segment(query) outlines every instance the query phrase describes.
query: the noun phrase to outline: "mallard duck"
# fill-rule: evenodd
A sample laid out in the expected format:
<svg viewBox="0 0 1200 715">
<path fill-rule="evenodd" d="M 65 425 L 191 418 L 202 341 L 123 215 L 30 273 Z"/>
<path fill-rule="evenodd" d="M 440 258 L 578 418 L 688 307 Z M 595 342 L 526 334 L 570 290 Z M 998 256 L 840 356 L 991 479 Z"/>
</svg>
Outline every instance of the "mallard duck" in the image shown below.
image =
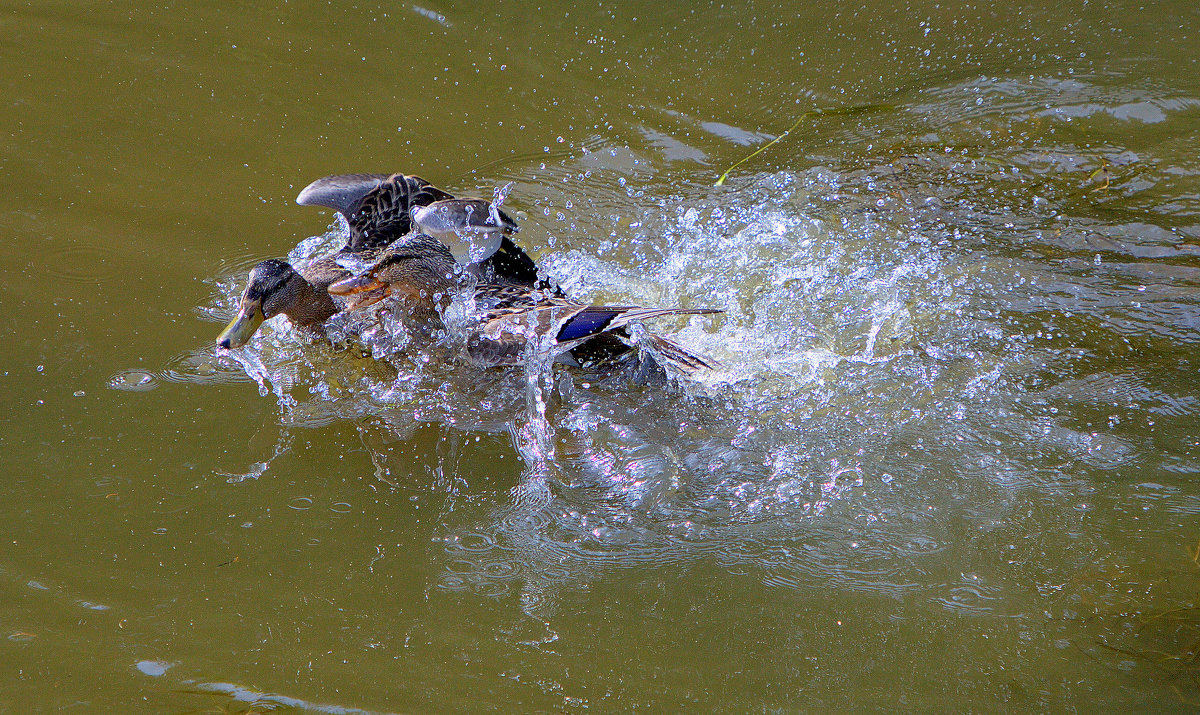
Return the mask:
<svg viewBox="0 0 1200 715">
<path fill-rule="evenodd" d="M 523 285 L 475 282 L 473 298 L 478 314 L 467 341 L 467 356 L 482 366 L 516 365 L 523 361 L 529 341 L 538 341 L 538 347 L 571 363 L 590 365 L 609 362 L 631 354 L 634 348 L 628 329 L 631 323 L 666 315 L 693 315 L 722 313 L 712 308 L 647 308 L 636 306 L 601 306 L 580 304 L 563 296 Z M 377 262 L 361 275 L 349 276 L 329 286 L 329 293 L 353 299 L 356 307 L 366 307 L 391 296 L 399 302 L 408 315 L 419 320 L 437 320 L 462 284 L 461 273 L 456 273 L 454 257 L 441 242 L 424 235 L 414 235 L 393 244 Z M 714 366 L 707 360 L 658 335 L 650 334 L 650 346 L 671 364 L 688 372 Z"/>
<path fill-rule="evenodd" d="M 313 182 L 300 192 L 296 200 L 300 205 L 320 205 L 335 209 L 346 218 L 351 237 L 339 251 L 314 261 L 298 272 L 287 262 L 273 259 L 259 263 L 251 271 L 235 317 L 216 340 L 219 347 L 228 349 L 245 345 L 265 320 L 282 313 L 297 327 L 314 331 L 341 309 L 326 291 L 330 284 L 350 275 L 356 262 L 362 266 L 375 262 L 392 242 L 410 233 L 413 227 L 413 209 L 435 204 L 439 209 L 423 214 L 446 239 L 469 246 L 463 254 L 476 258 L 479 275 L 491 281 L 534 286 L 538 283 L 536 264 L 508 237 L 517 229 L 511 218 L 494 208 L 481 213 L 481 199 L 457 199 L 419 177 L 396 174 L 353 174 L 326 177 Z M 485 250 L 471 249 L 470 235 L 483 230 L 489 239 Z M 499 228 L 489 228 L 488 220 L 498 223 Z"/>
</svg>

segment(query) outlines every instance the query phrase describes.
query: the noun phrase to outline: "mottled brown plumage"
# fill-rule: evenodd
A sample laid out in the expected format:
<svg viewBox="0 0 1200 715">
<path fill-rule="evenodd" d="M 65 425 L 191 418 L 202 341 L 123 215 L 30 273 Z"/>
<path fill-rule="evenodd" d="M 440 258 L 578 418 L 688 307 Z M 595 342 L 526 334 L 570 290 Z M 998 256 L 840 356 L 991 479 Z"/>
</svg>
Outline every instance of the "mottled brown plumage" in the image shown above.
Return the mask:
<svg viewBox="0 0 1200 715">
<path fill-rule="evenodd" d="M 233 320 L 217 339 L 218 346 L 227 349 L 239 347 L 249 341 L 263 321 L 280 314 L 286 315 L 289 321 L 300 328 L 315 332 L 329 318 L 341 310 L 328 291 L 328 286 L 352 274 L 336 262 L 340 255 L 335 254 L 315 260 L 299 272 L 287 262 L 271 258 L 258 264 L 250 272 L 248 285 L 239 300 L 238 311 Z M 381 254 L 383 250 L 373 250 L 360 255 L 365 260 L 373 260 Z"/>
<path fill-rule="evenodd" d="M 559 356 L 570 352 L 573 363 L 604 362 L 624 357 L 634 349 L 626 326 L 634 322 L 665 315 L 721 313 L 713 308 L 644 308 L 636 306 L 590 306 L 525 285 L 479 282 L 474 285 L 474 300 L 478 314 L 467 343 L 467 353 L 475 362 L 486 366 L 519 364 L 525 359 L 527 346 L 533 341 L 539 349 Z M 388 297 L 396 297 L 410 316 L 436 321 L 460 286 L 460 272 L 456 271 L 453 257 L 441 242 L 416 234 L 417 241 L 410 238 L 396 243 L 364 274 L 341 280 L 328 287 L 331 294 L 356 297 L 358 306 L 367 306 Z M 651 334 L 650 345 L 669 363 L 685 371 L 712 367 L 711 363 L 662 337 Z"/>
<path fill-rule="evenodd" d="M 296 198 L 298 204 L 328 206 L 345 216 L 351 235 L 344 246 L 333 254 L 315 260 L 299 273 L 285 262 L 272 259 L 259 264 L 251 271 L 249 283 L 240 300 L 238 314 L 217 339 L 218 346 L 226 349 L 243 346 L 254 334 L 263 321 L 278 314 L 285 314 L 298 327 L 315 329 L 340 309 L 327 292 L 329 285 L 352 274 L 344 265 L 378 260 L 390 244 L 413 231 L 412 209 L 436 203 L 446 208 L 438 213 L 451 219 L 442 228 L 453 232 L 455 217 L 463 221 L 463 231 L 474 230 L 475 224 L 471 218 L 478 199 L 459 200 L 418 177 L 401 174 L 349 174 L 322 178 L 305 187 Z M 536 264 L 507 237 L 516 228 L 511 218 L 497 211 L 507 231 L 493 253 L 479 263 L 479 274 L 488 280 L 536 285 L 538 281 Z"/>
<path fill-rule="evenodd" d="M 413 215 L 427 216 L 431 223 L 419 227 L 424 232 L 446 242 L 465 264 L 469 249 L 456 251 L 457 243 L 469 242 L 466 235 L 488 225 L 491 213 L 489 201 L 473 198 L 456 198 L 419 177 L 401 174 L 351 174 L 326 177 L 313 182 L 298 195 L 297 202 L 304 205 L 320 205 L 335 209 L 345 217 L 350 231 L 350 238 L 344 251 L 357 252 L 383 247 L 414 230 Z M 537 264 L 509 238 L 517 229 L 511 216 L 497 209 L 502 231 L 499 242 L 488 253 L 476 255 L 481 276 L 495 276 L 507 281 L 533 285 L 538 283 Z M 421 207 L 433 207 L 432 212 L 420 212 Z"/>
</svg>

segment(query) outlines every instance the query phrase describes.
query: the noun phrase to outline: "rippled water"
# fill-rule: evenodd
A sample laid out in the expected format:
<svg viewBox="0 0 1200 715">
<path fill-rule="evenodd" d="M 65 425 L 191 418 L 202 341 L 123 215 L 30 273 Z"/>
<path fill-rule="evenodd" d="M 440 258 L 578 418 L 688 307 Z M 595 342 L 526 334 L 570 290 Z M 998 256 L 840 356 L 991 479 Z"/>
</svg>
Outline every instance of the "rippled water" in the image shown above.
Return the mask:
<svg viewBox="0 0 1200 715">
<path fill-rule="evenodd" d="M 1147 437 L 1195 415 L 1194 377 L 1150 356 L 1196 340 L 1198 269 L 1186 265 L 1200 236 L 1188 222 L 1197 207 L 1196 165 L 1163 167 L 1150 150 L 1075 144 L 1076 123 L 1098 117 L 1120 124 L 1088 126 L 1093 135 L 1123 130 L 1122 123 L 1195 120 L 1195 100 L 1146 92 L 1107 92 L 1083 82 L 982 80 L 922 93 L 908 107 L 876 110 L 894 126 L 920 123 L 928 134 L 860 156 L 801 169 L 740 176 L 720 190 L 650 170 L 654 157 L 594 136 L 565 157 L 496 178 L 516 181 L 513 200 L 543 235 L 542 266 L 574 296 L 590 300 L 723 308 L 723 317 L 667 322 L 677 340 L 720 361 L 720 369 L 658 390 L 560 368 L 546 397 L 545 423 L 527 398 L 523 371 L 483 371 L 393 351 L 390 367 L 307 342 L 279 326 L 238 361 L 280 400 L 285 425 L 369 417 L 378 429 L 403 437 L 424 422 L 508 434 L 525 465 L 520 483 L 483 518 L 446 521 L 434 538 L 443 550 L 436 588 L 494 597 L 517 595 L 523 611 L 545 621 L 558 614 L 557 593 L 613 571 L 712 561 L 775 588 L 874 593 L 929 602 L 964 615 L 1040 620 L 1054 609 L 1029 591 L 1062 593 L 1065 605 L 1089 598 L 1089 588 L 1040 582 L 1083 554 L 1113 549 L 1088 528 L 1107 482 L 1134 469 L 1189 471 L 1195 441 L 1172 447 Z M 1174 184 L 1173 220 L 1155 226 L 1142 203 Z M 991 137 L 1019 133 L 1030 137 L 1020 145 L 995 149 Z M 385 455 L 374 455 L 378 476 L 386 480 L 393 467 Z M 229 282 L 218 303 L 227 307 L 235 295 Z M 342 241 L 336 227 L 323 245 Z"/>
<path fill-rule="evenodd" d="M 1197 344 L 1200 333 L 1200 100 L 1192 7 L 842 6 L 785 10 L 748 4 L 467 10 L 453 4 L 341 9 L 291 3 L 288 13 L 199 7 L 190 13 L 6 9 L 0 57 L 20 68 L 1 113 L 16 129 L 0 143 L 0 165 L 19 178 L 0 212 L 10 346 L 5 355 L 7 492 L 0 515 L 11 528 L 0 561 L 1 709 L 192 711 L 215 707 L 318 712 L 952 709 L 1192 710 L 1196 703 L 1200 532 Z M 504 206 L 523 227 L 517 238 L 572 297 L 606 303 L 722 308 L 723 315 L 666 317 L 649 326 L 720 363 L 718 369 L 658 386 L 560 366 L 485 370 L 406 336 L 390 318 L 336 318 L 323 341 L 272 321 L 247 348 L 226 354 L 211 347 L 254 262 L 275 254 L 301 261 L 340 246 L 345 227 L 291 200 L 300 186 L 325 173 L 412 171 L 457 194 L 487 196 L 511 183 Z M 793 130 L 713 186 L 721 172 L 794 124 Z"/>
</svg>

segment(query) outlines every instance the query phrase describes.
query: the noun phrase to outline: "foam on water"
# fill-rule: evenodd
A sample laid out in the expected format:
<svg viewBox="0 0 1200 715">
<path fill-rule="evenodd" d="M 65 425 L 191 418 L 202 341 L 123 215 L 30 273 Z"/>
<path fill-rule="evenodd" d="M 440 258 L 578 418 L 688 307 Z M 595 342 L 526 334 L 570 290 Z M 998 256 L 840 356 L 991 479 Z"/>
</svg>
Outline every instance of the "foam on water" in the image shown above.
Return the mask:
<svg viewBox="0 0 1200 715">
<path fill-rule="evenodd" d="M 559 481 L 534 500 L 518 496 L 488 524 L 463 527 L 488 534 L 492 549 L 468 555 L 446 548 L 456 563 L 455 581 L 495 589 L 486 572 L 498 557 L 515 559 L 538 608 L 547 607 L 543 573 L 564 568 L 583 579 L 589 569 L 712 557 L 733 569 L 761 571 L 766 582 L 794 585 L 835 578 L 841 587 L 888 591 L 918 588 L 922 574 L 955 537 L 946 531 L 958 518 L 984 526 L 1003 518 L 1028 489 L 1087 491 L 1067 466 L 1079 462 L 1110 467 L 1128 459 L 1133 447 L 1116 436 L 1081 432 L 1029 402 L 1024 382 L 1048 369 L 1067 369 L 1078 358 L 1020 323 L 1020 303 L 1039 289 L 1021 278 L 1008 258 L 979 254 L 974 235 L 954 227 L 957 210 L 927 196 L 901 194 L 869 172 L 850 175 L 821 169 L 763 176 L 731 194 L 702 192 L 659 200 L 636 219 L 623 248 L 615 242 L 542 256 L 542 263 L 574 296 L 655 305 L 711 305 L 727 311 L 721 320 L 685 319 L 667 327 L 679 341 L 721 361 L 721 369 L 661 394 L 626 389 L 602 392 L 584 380 L 560 378 L 559 401 L 549 420 L 557 428 Z M 996 609 L 997 585 L 979 574 L 930 596 L 950 609 Z M 1054 453 L 1064 468 L 1048 474 L 1040 464 Z M 943 516 L 947 491 L 959 513 Z"/>
</svg>

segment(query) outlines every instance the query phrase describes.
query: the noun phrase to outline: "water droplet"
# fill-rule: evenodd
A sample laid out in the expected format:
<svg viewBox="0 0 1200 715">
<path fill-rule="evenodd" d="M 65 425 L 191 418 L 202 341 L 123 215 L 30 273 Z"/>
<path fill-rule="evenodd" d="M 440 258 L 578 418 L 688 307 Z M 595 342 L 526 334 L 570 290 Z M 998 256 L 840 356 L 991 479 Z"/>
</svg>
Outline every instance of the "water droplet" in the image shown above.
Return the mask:
<svg viewBox="0 0 1200 715">
<path fill-rule="evenodd" d="M 109 388 L 125 391 L 146 391 L 157 387 L 157 381 L 154 375 L 143 370 L 133 370 L 122 371 L 109 379 L 108 384 Z"/>
<path fill-rule="evenodd" d="M 467 584 L 465 579 L 455 575 L 443 575 L 439 583 L 439 587 L 448 590 L 456 591 L 465 589 Z"/>
</svg>

